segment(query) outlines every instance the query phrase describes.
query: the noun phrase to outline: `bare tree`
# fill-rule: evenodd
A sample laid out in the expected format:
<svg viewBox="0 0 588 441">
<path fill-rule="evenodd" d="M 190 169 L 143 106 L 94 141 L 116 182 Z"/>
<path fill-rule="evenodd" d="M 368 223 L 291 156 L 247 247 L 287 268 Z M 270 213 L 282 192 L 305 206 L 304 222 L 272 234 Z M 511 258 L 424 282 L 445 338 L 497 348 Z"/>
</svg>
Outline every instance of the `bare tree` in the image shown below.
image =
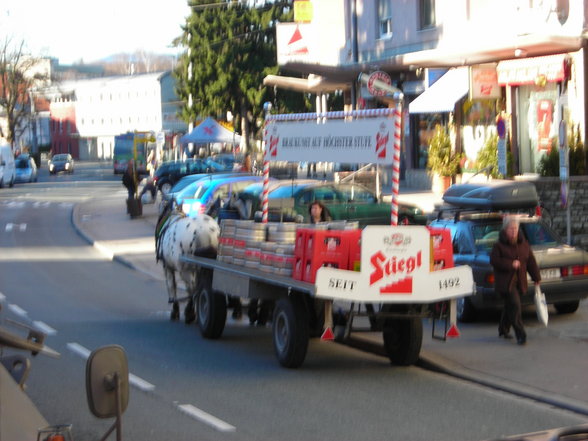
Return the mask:
<svg viewBox="0 0 588 441">
<path fill-rule="evenodd" d="M 49 78 L 49 70 L 44 68 L 38 59 L 32 57 L 25 52 L 25 41 L 14 44 L 10 38 L 5 38 L 0 47 L 0 108 L 6 121 L 5 130 L 0 124 L 0 136 L 4 137 L 12 146 L 22 133 L 26 130 L 30 116 L 30 97 L 29 93 L 32 88 L 40 85 Z"/>
</svg>

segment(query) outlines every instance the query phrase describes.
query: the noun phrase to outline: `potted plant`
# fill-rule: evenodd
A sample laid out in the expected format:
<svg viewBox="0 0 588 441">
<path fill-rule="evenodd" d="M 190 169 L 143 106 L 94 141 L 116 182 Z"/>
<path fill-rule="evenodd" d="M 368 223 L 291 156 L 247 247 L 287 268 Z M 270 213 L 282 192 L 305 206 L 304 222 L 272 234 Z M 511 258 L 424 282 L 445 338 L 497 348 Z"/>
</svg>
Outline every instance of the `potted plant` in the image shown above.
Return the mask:
<svg viewBox="0 0 588 441">
<path fill-rule="evenodd" d="M 428 154 L 427 167 L 433 174 L 433 190 L 439 193 L 443 192 L 451 185 L 451 181 L 454 176 L 460 173 L 460 166 L 463 155 L 454 151 L 449 134 L 445 128 L 440 125 L 437 125 L 433 136 L 430 142 Z"/>
</svg>

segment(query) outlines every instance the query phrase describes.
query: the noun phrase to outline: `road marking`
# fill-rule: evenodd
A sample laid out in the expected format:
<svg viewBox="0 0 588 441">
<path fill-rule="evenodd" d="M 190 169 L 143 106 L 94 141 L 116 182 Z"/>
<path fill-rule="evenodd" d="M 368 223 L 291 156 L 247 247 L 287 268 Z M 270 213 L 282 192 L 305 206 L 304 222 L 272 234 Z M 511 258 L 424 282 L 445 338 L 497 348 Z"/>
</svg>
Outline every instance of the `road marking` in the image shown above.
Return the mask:
<svg viewBox="0 0 588 441">
<path fill-rule="evenodd" d="M 13 224 L 11 223 L 7 223 L 5 229 L 6 232 L 11 232 L 13 228 Z"/>
<path fill-rule="evenodd" d="M 46 208 L 50 207 L 51 203 L 52 202 L 44 201 L 37 201 L 33 203 L 33 207 L 36 208 Z"/>
<path fill-rule="evenodd" d="M 2 303 L 6 300 L 6 296 L 2 293 L 0 291 L 0 303 Z"/>
<path fill-rule="evenodd" d="M 15 304 L 9 304 L 8 306 L 9 310 L 10 310 L 14 313 L 21 316 L 27 316 L 27 312 Z"/>
<path fill-rule="evenodd" d="M 129 372 L 129 383 L 135 387 L 143 391 L 147 392 L 155 390 L 155 385 L 152 384 L 133 374 Z M 68 349 L 81 357 L 86 360 L 90 357 L 91 351 L 80 344 L 73 342 L 67 344 Z"/>
<path fill-rule="evenodd" d="M 221 420 L 190 404 L 178 404 L 177 407 L 183 412 L 195 419 L 211 426 L 220 431 L 225 432 L 235 432 L 237 428 Z"/>
<path fill-rule="evenodd" d="M 152 391 L 156 388 L 154 385 L 138 377 L 131 373 L 129 373 L 129 381 L 132 385 L 141 390 L 146 391 L 144 392 Z"/>
<path fill-rule="evenodd" d="M 58 332 L 57 331 L 45 323 L 41 321 L 33 321 L 33 325 L 36 329 L 41 331 L 42 332 L 47 335 L 54 335 Z"/>
<path fill-rule="evenodd" d="M 67 343 L 67 346 L 71 351 L 85 359 L 89 358 L 91 351 L 75 342 L 71 342 L 73 343 Z"/>
<path fill-rule="evenodd" d="M 27 227 L 27 224 L 25 223 L 21 224 L 20 223 L 19 228 L 20 232 L 25 232 Z"/>
</svg>

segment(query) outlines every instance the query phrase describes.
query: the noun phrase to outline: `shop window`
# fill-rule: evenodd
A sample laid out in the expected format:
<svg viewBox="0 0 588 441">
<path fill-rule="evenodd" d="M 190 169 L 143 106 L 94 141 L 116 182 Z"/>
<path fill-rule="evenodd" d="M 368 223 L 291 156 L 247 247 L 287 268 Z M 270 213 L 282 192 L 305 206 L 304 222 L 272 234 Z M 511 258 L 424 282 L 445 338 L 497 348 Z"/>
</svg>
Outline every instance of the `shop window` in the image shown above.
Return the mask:
<svg viewBox="0 0 588 441">
<path fill-rule="evenodd" d="M 435 26 L 435 0 L 419 0 L 419 29 L 421 30 L 431 28 Z"/>
<path fill-rule="evenodd" d="M 378 5 L 379 36 L 381 38 L 391 38 L 393 33 L 392 22 L 392 7 L 391 0 L 379 0 Z"/>
</svg>

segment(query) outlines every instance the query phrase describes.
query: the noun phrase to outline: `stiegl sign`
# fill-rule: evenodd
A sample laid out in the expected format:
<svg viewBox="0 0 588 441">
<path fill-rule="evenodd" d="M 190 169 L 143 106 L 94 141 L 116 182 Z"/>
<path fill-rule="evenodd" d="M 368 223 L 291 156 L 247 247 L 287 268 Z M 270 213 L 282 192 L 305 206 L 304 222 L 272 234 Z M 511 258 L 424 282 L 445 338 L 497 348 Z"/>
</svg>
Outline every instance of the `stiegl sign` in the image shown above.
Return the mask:
<svg viewBox="0 0 588 441">
<path fill-rule="evenodd" d="M 387 116 L 370 118 L 356 119 L 351 122 L 340 119 L 312 120 L 290 121 L 269 121 L 266 127 L 264 139 L 267 149 L 267 160 L 272 161 L 288 161 L 295 162 L 306 161 L 355 163 L 359 162 L 366 163 L 392 164 L 393 159 L 394 127 L 394 118 Z"/>
<path fill-rule="evenodd" d="M 430 303 L 470 295 L 474 292 L 474 283 L 471 267 L 461 266 L 431 272 L 431 248 L 429 231 L 424 226 L 403 226 L 399 227 L 377 226 L 368 226 L 362 231 L 361 264 L 361 272 L 352 271 L 323 267 L 318 270 L 315 284 L 317 297 L 364 302 L 393 303 Z"/>
</svg>

